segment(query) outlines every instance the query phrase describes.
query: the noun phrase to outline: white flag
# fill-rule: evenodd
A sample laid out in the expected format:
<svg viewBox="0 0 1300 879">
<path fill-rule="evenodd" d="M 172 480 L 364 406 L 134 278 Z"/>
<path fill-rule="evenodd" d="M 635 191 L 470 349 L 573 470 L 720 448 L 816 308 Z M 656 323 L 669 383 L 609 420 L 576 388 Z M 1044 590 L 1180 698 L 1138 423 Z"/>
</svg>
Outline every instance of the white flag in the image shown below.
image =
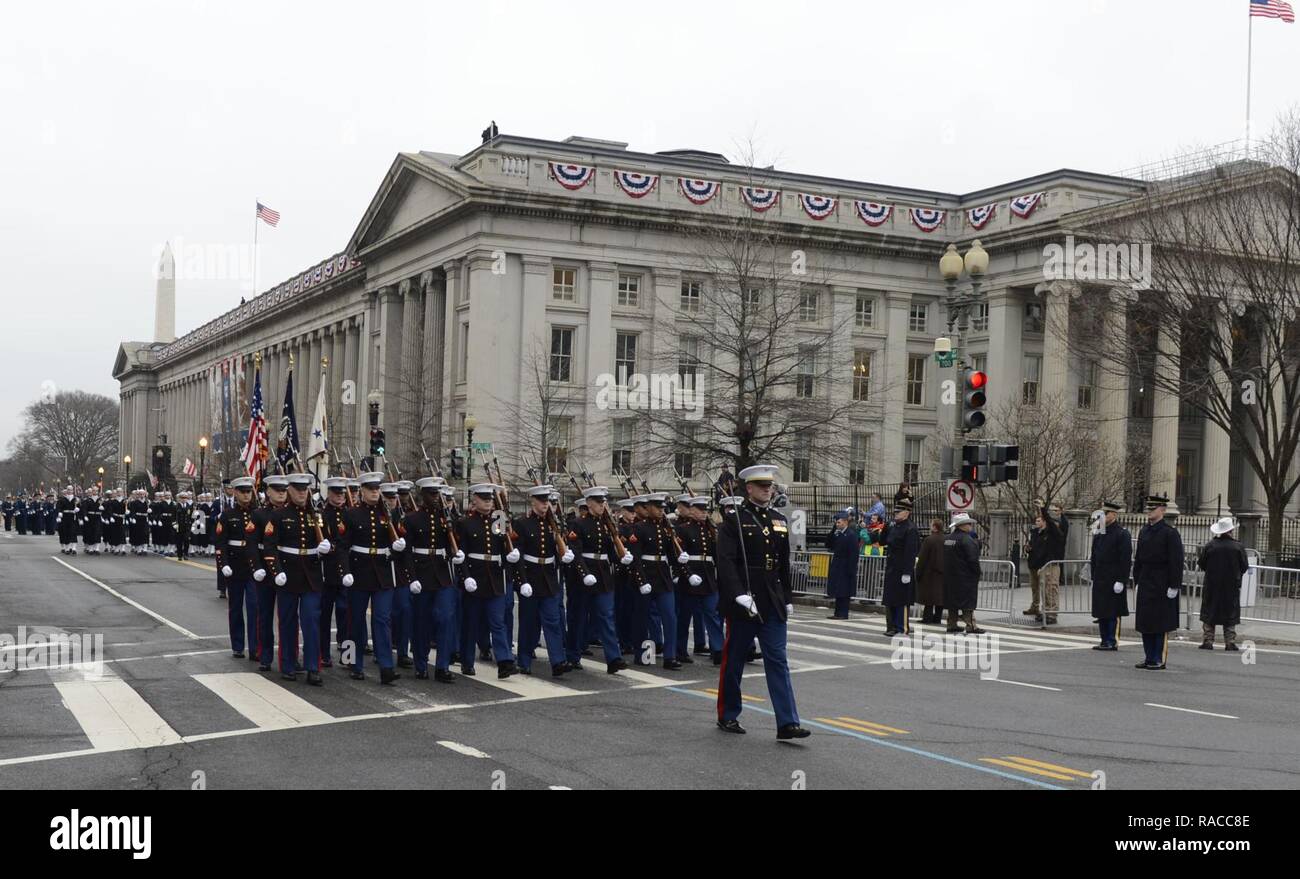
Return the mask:
<svg viewBox="0 0 1300 879">
<path fill-rule="evenodd" d="M 329 459 L 326 453 L 328 449 L 326 413 L 326 382 L 322 380 L 308 438 L 305 462 L 310 463 L 320 479 L 328 478 Z"/>
</svg>

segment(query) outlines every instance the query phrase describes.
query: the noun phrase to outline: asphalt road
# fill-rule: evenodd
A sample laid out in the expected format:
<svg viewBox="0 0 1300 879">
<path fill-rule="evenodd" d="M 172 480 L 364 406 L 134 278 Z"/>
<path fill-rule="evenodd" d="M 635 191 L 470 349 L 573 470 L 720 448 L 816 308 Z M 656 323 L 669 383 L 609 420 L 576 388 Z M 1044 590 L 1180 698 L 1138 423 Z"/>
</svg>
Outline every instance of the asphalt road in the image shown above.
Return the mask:
<svg viewBox="0 0 1300 879">
<path fill-rule="evenodd" d="M 225 603 L 217 598 L 211 561 L 59 554 L 53 537 L 0 536 L 0 635 L 34 631 L 103 636 L 105 665 L 99 681 L 70 668 L 21 667 L 14 648 L 0 650 L 0 788 L 324 788 L 734 788 L 1005 789 L 1174 788 L 1228 790 L 1300 787 L 1300 651 L 1268 646 L 1236 655 L 1172 643 L 1166 672 L 1137 671 L 1140 647 L 1126 630 L 1119 653 L 1094 653 L 1087 635 L 1052 633 L 983 621 L 997 639 L 979 644 L 985 662 L 996 659 L 996 678 L 984 679 L 973 669 L 896 668 L 877 616 L 834 623 L 819 608 L 801 607 L 791 627 L 790 653 L 800 717 L 814 734 L 798 744 L 778 743 L 760 663 L 746 673 L 745 737 L 723 734 L 714 727 L 716 671 L 706 660 L 677 672 L 641 668 L 639 676 L 607 676 L 598 652 L 582 673 L 497 681 L 490 664 L 480 663 L 478 677 L 444 685 L 406 675 L 392 687 L 350 680 L 341 668 L 325 670 L 325 687 L 288 684 L 229 654 Z M 930 658 L 958 651 L 955 641 Z"/>
</svg>

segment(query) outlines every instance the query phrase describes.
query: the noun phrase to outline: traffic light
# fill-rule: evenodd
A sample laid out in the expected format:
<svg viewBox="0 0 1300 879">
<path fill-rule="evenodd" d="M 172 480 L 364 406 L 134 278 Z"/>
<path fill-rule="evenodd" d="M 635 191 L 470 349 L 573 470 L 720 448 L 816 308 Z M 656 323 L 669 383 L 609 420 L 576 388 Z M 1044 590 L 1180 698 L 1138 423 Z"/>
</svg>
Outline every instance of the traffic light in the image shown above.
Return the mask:
<svg viewBox="0 0 1300 879">
<path fill-rule="evenodd" d="M 961 422 L 963 432 L 983 428 L 987 419 L 983 409 L 987 402 L 987 374 L 967 367 L 963 372 L 963 384 Z"/>
<path fill-rule="evenodd" d="M 1018 480 L 1019 449 L 1018 445 L 995 444 L 991 448 L 990 458 L 991 472 L 991 482 L 998 483 Z"/>
<path fill-rule="evenodd" d="M 371 455 L 381 457 L 385 455 L 385 447 L 386 443 L 385 436 L 385 431 L 381 428 L 375 427 L 370 430 L 370 451 Z"/>
<path fill-rule="evenodd" d="M 462 461 L 460 457 L 458 449 L 452 448 L 448 454 L 448 469 L 450 474 L 453 479 L 457 479 L 462 478 L 463 474 L 462 469 Z"/>
<path fill-rule="evenodd" d="M 966 444 L 961 447 L 961 465 L 958 472 L 958 477 L 973 484 L 985 483 L 990 481 L 990 454 L 988 446 L 980 444 Z"/>
</svg>

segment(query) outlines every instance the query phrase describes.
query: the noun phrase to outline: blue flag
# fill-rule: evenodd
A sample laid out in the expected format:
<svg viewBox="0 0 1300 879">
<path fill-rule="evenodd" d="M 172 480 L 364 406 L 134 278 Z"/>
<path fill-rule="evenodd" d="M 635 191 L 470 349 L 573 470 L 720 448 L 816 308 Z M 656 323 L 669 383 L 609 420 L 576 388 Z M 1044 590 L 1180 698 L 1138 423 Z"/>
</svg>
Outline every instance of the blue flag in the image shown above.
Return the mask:
<svg viewBox="0 0 1300 879">
<path fill-rule="evenodd" d="M 289 472 L 290 464 L 299 453 L 299 440 L 294 407 L 293 394 L 293 372 L 290 368 L 286 384 L 284 402 L 280 424 L 277 447 L 277 457 L 284 471 Z"/>
</svg>

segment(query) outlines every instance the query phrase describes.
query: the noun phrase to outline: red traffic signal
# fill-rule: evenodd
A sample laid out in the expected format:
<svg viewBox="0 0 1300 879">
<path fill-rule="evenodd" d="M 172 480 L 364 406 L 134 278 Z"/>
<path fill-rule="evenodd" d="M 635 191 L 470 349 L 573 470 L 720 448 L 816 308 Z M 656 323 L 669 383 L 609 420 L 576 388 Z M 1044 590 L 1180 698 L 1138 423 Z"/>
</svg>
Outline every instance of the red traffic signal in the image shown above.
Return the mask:
<svg viewBox="0 0 1300 879">
<path fill-rule="evenodd" d="M 986 423 L 986 415 L 982 410 L 987 401 L 986 387 L 987 383 L 987 374 L 981 371 L 969 369 L 964 371 L 964 389 L 962 399 L 961 423 L 963 431 L 979 429 Z"/>
<path fill-rule="evenodd" d="M 976 370 L 972 370 L 968 375 L 967 379 L 968 387 L 975 389 L 983 389 L 987 382 L 987 377 L 986 373 Z"/>
</svg>

